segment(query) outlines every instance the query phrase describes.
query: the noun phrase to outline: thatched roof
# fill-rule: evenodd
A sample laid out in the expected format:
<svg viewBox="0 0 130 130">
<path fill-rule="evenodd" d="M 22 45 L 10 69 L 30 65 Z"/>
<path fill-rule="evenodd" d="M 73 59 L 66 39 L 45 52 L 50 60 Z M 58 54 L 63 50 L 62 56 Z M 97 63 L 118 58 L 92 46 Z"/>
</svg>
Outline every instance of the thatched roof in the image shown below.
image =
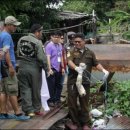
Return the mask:
<svg viewBox="0 0 130 130">
<path fill-rule="evenodd" d="M 89 14 L 77 12 L 68 11 L 64 11 L 59 13 L 59 17 L 63 20 L 70 20 L 68 19 L 72 20 L 82 18 L 88 17 L 89 15 Z"/>
</svg>

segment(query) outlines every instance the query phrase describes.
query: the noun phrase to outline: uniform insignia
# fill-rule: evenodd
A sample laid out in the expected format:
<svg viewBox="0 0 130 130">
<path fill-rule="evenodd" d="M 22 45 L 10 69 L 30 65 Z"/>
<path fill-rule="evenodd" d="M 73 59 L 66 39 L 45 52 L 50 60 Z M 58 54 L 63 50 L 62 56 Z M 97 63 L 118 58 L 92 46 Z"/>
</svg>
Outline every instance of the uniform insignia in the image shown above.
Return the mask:
<svg viewBox="0 0 130 130">
<path fill-rule="evenodd" d="M 35 44 L 33 45 L 34 44 L 28 41 L 22 40 L 21 39 L 19 51 L 19 56 L 21 56 L 33 58 L 35 57 Z"/>
<path fill-rule="evenodd" d="M 74 55 L 77 56 L 79 55 L 79 52 L 74 52 Z"/>
</svg>

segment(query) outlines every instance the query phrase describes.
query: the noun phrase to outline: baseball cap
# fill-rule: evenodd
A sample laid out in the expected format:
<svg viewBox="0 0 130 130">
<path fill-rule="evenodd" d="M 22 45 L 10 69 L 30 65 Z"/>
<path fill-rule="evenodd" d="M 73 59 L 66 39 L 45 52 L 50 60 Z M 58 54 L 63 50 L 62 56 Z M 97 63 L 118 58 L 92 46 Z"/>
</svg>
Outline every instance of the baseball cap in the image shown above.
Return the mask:
<svg viewBox="0 0 130 130">
<path fill-rule="evenodd" d="M 67 33 L 68 38 L 71 39 L 73 38 L 76 33 L 71 31 Z"/>
<path fill-rule="evenodd" d="M 67 33 L 68 37 L 70 35 L 75 35 L 76 33 L 71 31 Z"/>
<path fill-rule="evenodd" d="M 39 31 L 43 30 L 43 26 L 42 26 L 39 24 L 33 24 L 31 27 L 30 32 L 33 33 L 37 31 Z"/>
<path fill-rule="evenodd" d="M 5 24 L 9 24 L 13 25 L 18 26 L 22 23 L 20 22 L 13 16 L 7 16 L 5 19 Z"/>
</svg>

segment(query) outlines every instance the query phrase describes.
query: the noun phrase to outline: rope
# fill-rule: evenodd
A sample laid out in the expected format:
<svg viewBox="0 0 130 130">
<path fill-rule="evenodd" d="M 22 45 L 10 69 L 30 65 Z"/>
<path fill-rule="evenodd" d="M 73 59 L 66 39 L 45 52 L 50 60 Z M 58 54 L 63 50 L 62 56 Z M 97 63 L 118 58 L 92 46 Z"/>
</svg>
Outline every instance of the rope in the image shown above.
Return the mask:
<svg viewBox="0 0 130 130">
<path fill-rule="evenodd" d="M 91 77 L 92 77 L 97 81 L 105 85 L 105 86 L 104 99 L 105 97 L 104 102 L 105 106 L 104 113 L 106 113 L 107 105 L 107 91 L 108 87 L 107 80 L 103 82 L 102 81 L 97 79 L 94 75 L 89 72 L 90 71 L 85 70 L 85 73 L 83 73 L 83 78 L 84 76 L 87 80 L 88 81 L 91 83 L 91 80 L 87 77 L 86 76 L 87 73 L 91 75 Z"/>
<path fill-rule="evenodd" d="M 86 20 L 82 22 L 79 24 L 67 27 L 57 28 L 45 30 L 43 30 L 44 35 L 46 33 L 50 33 L 54 31 L 61 31 L 66 30 L 72 28 L 78 27 L 79 26 L 88 24 L 88 25 L 93 23 L 94 22 L 90 19 L 88 20 Z M 15 34 L 29 34 L 27 33 L 12 33 Z M 26 28 L 26 31 L 29 31 L 29 29 L 27 30 Z M 21 29 L 19 30 L 23 30 L 25 29 Z"/>
<path fill-rule="evenodd" d="M 89 71 L 85 70 L 83 74 L 83 78 L 84 76 L 87 80 L 88 81 L 91 83 L 93 82 L 87 77 L 87 73 L 92 76 L 90 77 L 94 79 L 98 82 L 101 82 L 102 84 L 101 80 L 98 80 L 96 76 L 95 76 L 91 73 Z"/>
<path fill-rule="evenodd" d="M 105 93 L 104 91 L 105 98 L 104 105 L 105 103 L 105 108 L 104 113 L 106 113 L 107 105 L 107 91 L 108 87 L 107 80 L 104 82 L 105 86 Z"/>
</svg>

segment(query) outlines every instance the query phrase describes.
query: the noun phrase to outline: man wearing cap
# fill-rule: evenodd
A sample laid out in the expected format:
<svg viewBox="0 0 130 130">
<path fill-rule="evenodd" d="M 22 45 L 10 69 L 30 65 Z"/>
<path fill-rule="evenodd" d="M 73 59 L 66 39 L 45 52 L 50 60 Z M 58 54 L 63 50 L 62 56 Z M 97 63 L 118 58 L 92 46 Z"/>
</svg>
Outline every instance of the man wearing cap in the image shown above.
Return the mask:
<svg viewBox="0 0 130 130">
<path fill-rule="evenodd" d="M 22 110 L 28 115 L 32 117 L 36 115 L 42 115 L 44 114 L 40 112 L 41 106 L 41 98 L 40 94 L 42 77 L 41 75 L 42 73 L 42 67 L 47 73 L 48 69 L 47 64 L 47 59 L 42 47 L 42 43 L 41 40 L 43 31 L 43 27 L 39 24 L 35 24 L 31 27 L 29 35 L 25 36 L 24 36 L 18 41 L 17 50 L 17 55 L 19 59 L 19 70 L 18 75 L 20 91 L 20 95 L 22 99 Z"/>
<path fill-rule="evenodd" d="M 68 51 L 72 49 L 73 49 L 74 45 L 73 39 L 75 34 L 76 33 L 71 31 L 67 33 L 67 41 L 66 48 Z"/>
<path fill-rule="evenodd" d="M 17 20 L 14 16 L 9 16 L 5 18 L 4 27 L 4 28 L 0 35 L 0 48 L 6 48 L 5 53 L 5 55 L 3 59 L 2 58 L 2 63 L 6 70 L 4 75 L 2 75 L 2 81 L 3 85 L 1 85 L 0 106 L 1 110 L 0 119 L 7 119 L 14 118 L 18 120 L 27 120 L 31 117 L 25 116 L 21 113 L 19 109 L 17 100 L 18 92 L 18 84 L 16 76 L 15 67 L 16 67 L 16 63 L 14 51 L 14 44 L 11 35 L 11 33 L 15 32 L 17 27 L 18 26 L 22 23 Z M 10 102 L 15 113 L 15 115 L 11 115 L 7 114 L 6 106 L 7 100 L 9 97 Z"/>
</svg>

